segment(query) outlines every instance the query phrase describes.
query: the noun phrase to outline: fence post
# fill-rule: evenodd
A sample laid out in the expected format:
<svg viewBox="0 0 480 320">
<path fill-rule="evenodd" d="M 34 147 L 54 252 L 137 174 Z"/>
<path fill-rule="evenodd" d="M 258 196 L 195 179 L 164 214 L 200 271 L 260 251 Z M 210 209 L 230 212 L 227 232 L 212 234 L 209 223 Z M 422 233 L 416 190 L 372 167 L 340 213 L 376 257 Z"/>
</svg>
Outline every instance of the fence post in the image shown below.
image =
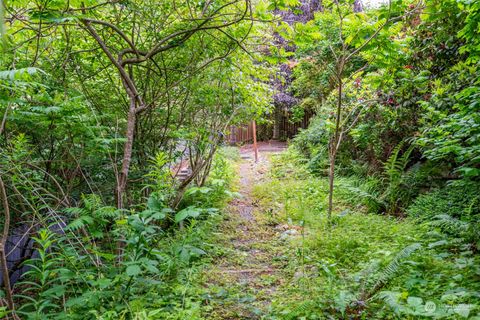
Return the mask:
<svg viewBox="0 0 480 320">
<path fill-rule="evenodd" d="M 256 126 L 256 122 L 254 119 L 252 123 L 253 135 L 253 144 L 255 156 L 255 162 L 258 162 L 258 150 L 257 141 Z"/>
</svg>

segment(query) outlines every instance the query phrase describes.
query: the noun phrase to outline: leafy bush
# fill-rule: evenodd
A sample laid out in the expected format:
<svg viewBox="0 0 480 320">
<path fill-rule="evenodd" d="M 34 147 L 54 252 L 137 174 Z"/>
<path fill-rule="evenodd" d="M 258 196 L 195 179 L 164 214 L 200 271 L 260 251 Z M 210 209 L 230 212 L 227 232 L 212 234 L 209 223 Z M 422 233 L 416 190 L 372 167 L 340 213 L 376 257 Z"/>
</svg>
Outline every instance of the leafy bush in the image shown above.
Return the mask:
<svg viewBox="0 0 480 320">
<path fill-rule="evenodd" d="M 320 117 L 316 117 L 312 119 L 312 120 L 308 128 L 300 131 L 296 136 L 293 141 L 296 148 L 305 156 L 309 158 L 314 157 L 319 147 L 324 146 L 328 144 L 329 136 L 328 128 L 326 126 L 325 120 Z"/>
<path fill-rule="evenodd" d="M 480 170 L 477 166 L 480 162 L 480 117 L 478 116 L 480 92 L 479 78 L 480 72 L 477 68 L 463 63 L 451 68 L 451 76 L 443 81 L 434 82 L 433 95 L 429 101 L 425 101 L 421 104 L 425 110 L 423 118 L 423 133 L 418 139 L 418 143 L 423 146 L 423 150 L 426 157 L 435 161 L 449 163 L 456 174 L 469 178 L 480 176 Z"/>
<path fill-rule="evenodd" d="M 221 207 L 232 197 L 237 196 L 237 194 L 229 190 L 235 177 L 236 173 L 235 169 L 232 164 L 240 158 L 238 148 L 225 147 L 220 149 L 215 155 L 212 162 L 212 166 L 208 178 L 204 186 L 192 186 L 187 190 L 180 206 L 180 208 L 189 207 L 193 206 L 204 209 L 217 207 Z"/>
</svg>

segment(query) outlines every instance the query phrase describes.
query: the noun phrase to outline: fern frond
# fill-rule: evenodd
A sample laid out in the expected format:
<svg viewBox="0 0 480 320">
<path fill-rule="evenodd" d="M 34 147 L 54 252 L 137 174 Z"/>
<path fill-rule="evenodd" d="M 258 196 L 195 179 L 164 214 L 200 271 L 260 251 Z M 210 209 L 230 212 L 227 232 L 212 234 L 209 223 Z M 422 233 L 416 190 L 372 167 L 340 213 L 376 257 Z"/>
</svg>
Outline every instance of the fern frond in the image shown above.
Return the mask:
<svg viewBox="0 0 480 320">
<path fill-rule="evenodd" d="M 89 213 L 84 208 L 76 207 L 71 207 L 69 208 L 65 208 L 63 211 L 67 214 L 71 216 L 81 216 L 86 215 Z"/>
<path fill-rule="evenodd" d="M 390 291 L 383 291 L 379 293 L 378 297 L 384 301 L 396 314 L 400 314 L 402 309 L 404 308 L 402 304 L 399 303 L 399 298 L 401 294 L 402 293 Z"/>
<path fill-rule="evenodd" d="M 406 168 L 410 159 L 410 156 L 413 151 L 415 147 L 414 145 L 410 145 L 408 148 L 402 155 L 398 162 L 398 166 L 401 170 L 402 172 L 405 171 Z"/>
<path fill-rule="evenodd" d="M 409 162 L 410 156 L 414 149 L 416 145 L 410 145 L 404 153 L 401 156 L 400 153 L 401 150 L 405 144 L 403 140 L 395 147 L 390 156 L 384 164 L 385 175 L 387 180 L 391 182 L 400 179 L 404 172 Z"/>
<path fill-rule="evenodd" d="M 378 183 L 373 184 L 365 183 L 364 180 L 358 179 L 359 183 L 352 182 L 341 178 L 338 180 L 338 184 L 346 191 L 349 198 L 348 200 L 356 204 L 361 203 L 369 208 L 369 210 L 372 210 L 376 212 L 381 208 L 385 207 L 386 203 L 383 199 L 378 189 Z"/>
<path fill-rule="evenodd" d="M 118 216 L 118 212 L 116 208 L 115 207 L 107 206 L 105 207 L 101 207 L 98 209 L 94 211 L 95 216 L 102 218 L 113 218 Z"/>
<path fill-rule="evenodd" d="M 309 311 L 311 311 L 312 307 L 310 304 L 310 302 L 305 302 L 298 304 L 295 308 L 286 315 L 285 314 L 285 319 L 288 320 L 298 319 L 299 316 L 304 314 L 308 312 Z"/>
<path fill-rule="evenodd" d="M 101 197 L 95 194 L 89 194 L 87 195 L 82 195 L 82 199 L 84 204 L 84 206 L 89 212 L 94 211 L 94 210 L 102 205 Z"/>
<path fill-rule="evenodd" d="M 394 148 L 391 154 L 384 164 L 384 169 L 387 176 L 390 180 L 394 177 L 401 174 L 400 170 L 398 170 L 398 164 L 397 160 L 399 156 L 400 151 L 404 144 L 404 141 L 402 141 Z"/>
<path fill-rule="evenodd" d="M 380 199 L 379 195 L 371 191 L 362 189 L 362 188 L 347 184 L 346 184 L 342 186 L 348 191 L 358 197 L 362 199 L 366 199 L 371 200 L 379 204 L 382 204 L 384 202 Z"/>
<path fill-rule="evenodd" d="M 446 214 L 441 214 L 443 215 L 438 215 L 434 216 L 434 220 L 429 224 L 435 227 L 438 227 L 444 230 L 449 231 L 456 233 L 460 233 L 468 231 L 470 227 L 470 225 L 468 222 L 462 221 L 458 219 Z"/>
<path fill-rule="evenodd" d="M 378 278 L 370 293 L 373 294 L 386 284 L 399 270 L 404 260 L 414 253 L 416 251 L 421 248 L 421 243 L 413 243 L 402 250 L 398 253 L 388 266 L 383 269 Z"/>
<path fill-rule="evenodd" d="M 93 223 L 93 218 L 89 216 L 81 216 L 69 223 L 66 229 L 71 231 L 75 231 L 85 227 L 85 226 L 89 225 Z"/>
</svg>

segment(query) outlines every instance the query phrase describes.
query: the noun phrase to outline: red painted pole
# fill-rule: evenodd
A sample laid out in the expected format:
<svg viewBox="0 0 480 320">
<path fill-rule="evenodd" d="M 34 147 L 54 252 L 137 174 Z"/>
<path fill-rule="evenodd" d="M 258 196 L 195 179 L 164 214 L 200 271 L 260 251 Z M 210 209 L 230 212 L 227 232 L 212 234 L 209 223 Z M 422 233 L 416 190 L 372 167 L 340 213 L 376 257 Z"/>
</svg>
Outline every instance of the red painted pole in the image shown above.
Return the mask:
<svg viewBox="0 0 480 320">
<path fill-rule="evenodd" d="M 257 140 L 256 127 L 256 123 L 254 119 L 252 124 L 253 134 L 253 144 L 255 155 L 255 162 L 258 162 L 258 151 Z"/>
</svg>

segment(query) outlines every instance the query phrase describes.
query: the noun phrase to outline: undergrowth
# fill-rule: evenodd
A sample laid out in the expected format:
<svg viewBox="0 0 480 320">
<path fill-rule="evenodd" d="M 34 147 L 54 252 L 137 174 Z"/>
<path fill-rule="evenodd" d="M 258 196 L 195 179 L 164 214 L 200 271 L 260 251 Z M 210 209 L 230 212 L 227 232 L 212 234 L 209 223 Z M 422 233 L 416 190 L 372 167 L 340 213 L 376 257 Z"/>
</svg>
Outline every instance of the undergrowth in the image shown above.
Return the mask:
<svg viewBox="0 0 480 320">
<path fill-rule="evenodd" d="M 303 158 L 291 147 L 288 152 L 273 160 L 270 180 L 254 189 L 263 208 L 275 208 L 266 211 L 264 217 L 273 225 L 286 223 L 302 228 L 301 233 L 286 240 L 286 245 L 290 247 L 287 270 L 290 277 L 275 295 L 269 319 L 452 319 L 475 318 L 479 316 L 480 260 L 477 254 L 478 225 L 464 220 L 448 220 L 448 216 L 438 216 L 443 212 L 429 213 L 421 210 L 436 210 L 435 201 L 427 196 L 420 197 L 408 211 L 411 217 L 401 219 L 391 215 L 381 215 L 369 212 L 362 196 L 355 197 L 347 186 L 362 183 L 356 178 L 339 177 L 336 192 L 335 214 L 330 222 L 326 218 L 328 184 L 327 179 L 309 174 Z M 445 192 L 436 192 L 432 195 L 444 199 Z"/>
<path fill-rule="evenodd" d="M 158 194 L 153 191 L 143 209 L 120 212 L 114 208 L 104 206 L 99 197 L 92 194 L 83 196 L 83 206 L 69 209 L 66 214 L 72 215 L 62 234 L 53 228 L 42 229 L 34 239 L 38 253 L 24 263 L 30 269 L 15 286 L 16 298 L 22 302 L 17 314 L 26 319 L 204 319 L 202 308 L 204 290 L 202 286 L 202 272 L 223 249 L 214 245 L 210 238 L 223 218 L 222 210 L 234 194 L 230 190 L 235 177 L 234 162 L 239 156 L 230 150 L 220 150 L 214 159 L 209 178 L 203 187 L 190 187 L 177 212 L 163 205 Z M 122 261 L 116 260 L 112 248 L 118 239 L 124 241 Z M 162 172 L 161 166 L 153 176 L 160 185 L 162 191 L 166 190 L 161 180 Z M 179 228 L 179 221 L 184 222 L 183 228 Z M 112 237 L 105 230 L 112 229 Z"/>
</svg>

